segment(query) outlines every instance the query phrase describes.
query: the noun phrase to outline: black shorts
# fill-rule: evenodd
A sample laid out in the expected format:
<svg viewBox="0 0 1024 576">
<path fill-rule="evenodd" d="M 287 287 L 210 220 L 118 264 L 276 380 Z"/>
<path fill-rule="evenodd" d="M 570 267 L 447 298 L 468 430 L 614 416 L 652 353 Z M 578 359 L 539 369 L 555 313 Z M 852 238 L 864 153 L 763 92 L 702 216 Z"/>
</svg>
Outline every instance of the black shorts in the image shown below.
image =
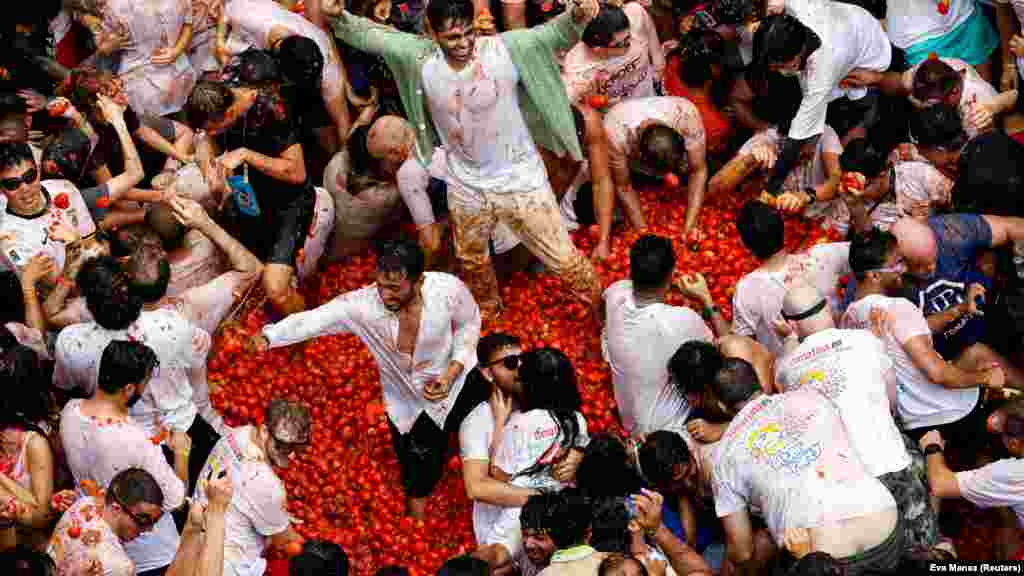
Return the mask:
<svg viewBox="0 0 1024 576">
<path fill-rule="evenodd" d="M 421 413 L 410 430 L 404 434 L 399 433 L 389 416 L 388 423 L 391 431 L 394 448 L 398 457 L 403 487 L 407 496 L 414 498 L 423 498 L 429 496 L 442 476 L 449 443 L 449 435 L 457 432 L 464 418 L 482 401 L 486 401 L 490 393 L 490 384 L 474 370 L 468 377 L 442 429 L 425 412 Z"/>
<path fill-rule="evenodd" d="M 987 419 L 988 415 L 984 406 L 984 394 L 980 394 L 977 403 L 969 413 L 960 419 L 949 423 L 936 426 L 927 426 L 911 430 L 905 430 L 905 434 L 916 443 L 930 430 L 938 430 L 946 442 L 958 448 L 965 448 L 972 449 L 987 437 Z"/>
<path fill-rule="evenodd" d="M 313 220 L 316 198 L 315 191 L 310 185 L 305 190 L 287 203 L 269 207 L 263 203 L 258 190 L 256 195 L 260 200 L 261 215 L 252 217 L 240 213 L 230 199 L 225 210 L 226 227 L 235 232 L 235 236 L 255 255 L 266 264 L 280 264 L 295 267 L 297 252 L 303 247 Z"/>
</svg>

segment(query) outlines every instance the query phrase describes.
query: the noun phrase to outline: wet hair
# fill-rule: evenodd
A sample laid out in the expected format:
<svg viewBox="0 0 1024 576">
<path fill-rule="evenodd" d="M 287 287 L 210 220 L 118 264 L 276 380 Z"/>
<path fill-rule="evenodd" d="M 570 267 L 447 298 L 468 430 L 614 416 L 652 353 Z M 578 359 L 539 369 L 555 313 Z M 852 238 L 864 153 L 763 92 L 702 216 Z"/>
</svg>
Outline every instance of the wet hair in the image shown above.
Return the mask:
<svg viewBox="0 0 1024 576">
<path fill-rule="evenodd" d="M 648 576 L 648 572 L 646 566 L 639 559 L 632 555 L 617 553 L 608 556 L 600 563 L 597 573 L 598 576 L 617 576 L 623 573 L 625 566 L 630 562 L 636 563 L 639 567 L 640 576 Z"/>
<path fill-rule="evenodd" d="M 166 257 L 158 252 L 158 248 L 145 242 L 138 242 L 131 250 L 127 256 L 127 260 L 122 265 L 122 269 L 129 279 L 129 287 L 132 293 L 144 303 L 155 303 L 165 296 L 170 282 L 171 272 L 170 264 Z M 157 236 L 152 230 L 146 228 L 149 235 Z"/>
<path fill-rule="evenodd" d="M 689 448 L 682 436 L 675 432 L 661 429 L 648 435 L 639 449 L 639 461 L 642 474 L 647 481 L 656 486 L 660 486 L 670 483 L 674 480 L 676 466 L 684 466 L 690 463 L 692 458 Z"/>
<path fill-rule="evenodd" d="M 587 498 L 603 498 L 618 497 L 638 492 L 644 483 L 629 461 L 629 457 L 622 441 L 610 434 L 600 434 L 591 438 L 576 471 L 576 485 Z"/>
<path fill-rule="evenodd" d="M 662 287 L 671 277 L 676 265 L 676 257 L 671 240 L 664 237 L 649 234 L 642 236 L 636 240 L 630 249 L 630 277 L 635 290 L 652 290 Z"/>
<path fill-rule="evenodd" d="M 12 270 L 0 271 L 0 301 L 5 302 L 0 313 L 0 326 L 9 322 L 15 322 L 24 323 L 25 319 L 25 310 L 21 284 L 16 272 Z"/>
<path fill-rule="evenodd" d="M 610 4 L 602 4 L 598 13 L 586 26 L 581 36 L 581 41 L 590 48 L 600 48 L 609 47 L 615 35 L 630 28 L 630 23 L 626 14 L 621 7 Z"/>
<path fill-rule="evenodd" d="M 6 170 L 14 168 L 24 162 L 28 162 L 34 166 L 35 162 L 31 149 L 27 143 L 23 142 L 0 142 L 0 170 Z"/>
<path fill-rule="evenodd" d="M 625 497 L 617 497 L 613 498 L 603 498 L 593 501 L 592 507 L 593 511 L 590 545 L 599 552 L 610 553 L 628 553 L 629 547 L 629 541 L 628 524 L 630 520 L 630 515 L 626 507 Z"/>
<path fill-rule="evenodd" d="M 849 142 L 844 149 L 839 159 L 841 169 L 845 172 L 858 172 L 869 178 L 876 177 L 888 168 L 888 160 L 885 154 L 874 146 L 868 139 L 858 138 Z"/>
<path fill-rule="evenodd" d="M 145 224 L 160 237 L 163 246 L 166 251 L 172 251 L 183 247 L 187 228 L 175 217 L 173 209 L 163 204 L 155 204 L 148 207 L 145 217 Z"/>
<path fill-rule="evenodd" d="M 110 97 L 124 94 L 123 82 L 108 71 L 99 69 L 91 65 L 85 65 L 72 70 L 57 88 L 57 95 L 65 97 L 91 122 L 96 123 L 100 120 L 100 112 L 98 104 L 98 95 L 104 95 Z"/>
<path fill-rule="evenodd" d="M 916 100 L 926 103 L 944 100 L 959 85 L 961 78 L 960 74 L 945 62 L 937 58 L 929 58 L 920 64 L 913 76 L 911 94 Z"/>
<path fill-rule="evenodd" d="M 423 273 L 425 264 L 425 257 L 423 251 L 417 243 L 411 240 L 403 238 L 398 240 L 387 240 L 379 242 L 375 248 L 376 258 L 376 267 L 378 272 L 389 273 L 404 273 L 411 283 L 417 282 Z"/>
<path fill-rule="evenodd" d="M 436 33 L 443 33 L 451 26 L 457 24 L 471 25 L 474 17 L 474 7 L 471 0 L 430 0 L 427 4 L 425 15 L 430 28 Z"/>
<path fill-rule="evenodd" d="M 868 271 L 883 267 L 886 259 L 893 249 L 897 248 L 898 242 L 895 236 L 890 232 L 881 230 L 876 227 L 867 233 L 854 235 L 851 239 L 848 260 L 851 270 L 858 280 L 862 280 Z"/>
<path fill-rule="evenodd" d="M 130 289 L 130 281 L 116 260 L 109 256 L 100 256 L 84 262 L 77 279 L 77 287 L 86 301 L 87 307 L 97 323 L 102 327 L 109 330 L 123 330 L 138 318 L 143 308 L 143 300 Z"/>
<path fill-rule="evenodd" d="M 778 132 L 783 134 L 788 133 L 789 127 L 796 115 L 802 102 L 803 94 L 799 79 L 785 76 L 776 72 L 764 71 L 759 75 L 753 75 L 752 80 L 752 88 L 757 95 L 752 104 L 752 112 L 759 118 L 769 124 L 775 126 Z"/>
<path fill-rule="evenodd" d="M 525 353 L 519 371 L 519 377 L 522 387 L 521 411 L 525 413 L 532 410 L 545 410 L 557 424 L 561 438 L 561 447 L 566 448 L 574 446 L 581 432 L 577 414 L 581 407 L 582 403 L 576 381 L 575 370 L 569 358 L 562 351 L 552 348 L 540 348 Z M 517 476 L 532 476 L 548 469 L 550 465 L 538 461 L 531 466 L 517 474 Z"/>
<path fill-rule="evenodd" d="M 302 552 L 297 556 L 291 559 L 289 563 L 289 576 L 347 576 L 349 572 L 349 560 L 342 547 L 333 542 L 321 540 L 309 540 L 304 543 Z"/>
<path fill-rule="evenodd" d="M 283 79 L 306 90 L 319 90 L 322 82 L 322 72 L 324 67 L 325 57 L 314 40 L 301 35 L 294 35 L 285 38 L 278 45 L 276 51 L 277 61 L 280 66 L 280 74 Z"/>
<path fill-rule="evenodd" d="M 267 429 L 273 437 L 277 437 L 276 432 L 285 428 L 295 438 L 295 442 L 304 441 L 310 439 L 311 417 L 309 409 L 301 404 L 277 398 L 269 402 L 265 411 L 265 421 Z"/>
<path fill-rule="evenodd" d="M 654 124 L 645 128 L 639 136 L 639 156 L 644 167 L 654 171 L 657 176 L 678 170 L 683 171 L 688 161 L 685 138 L 671 127 L 660 124 Z"/>
<path fill-rule="evenodd" d="M 0 352 L 0 382 L 3 382 L 6 390 L 0 401 L 0 429 L 19 428 L 36 431 L 45 437 L 48 435 L 39 428 L 40 423 L 49 421 L 56 411 L 51 394 L 51 377 L 42 360 L 34 350 L 19 343 Z"/>
<path fill-rule="evenodd" d="M 47 144 L 41 156 L 42 179 L 67 179 L 76 183 L 84 176 L 91 153 L 91 143 L 87 135 L 78 127 L 68 126 L 62 130 L 58 137 Z"/>
<path fill-rule="evenodd" d="M 689 394 L 701 395 L 705 390 L 722 366 L 724 358 L 718 348 L 710 343 L 699 340 L 690 340 L 681 345 L 669 360 L 668 369 L 680 394 L 684 395 Z"/>
<path fill-rule="evenodd" d="M 282 70 L 277 58 L 271 51 L 253 48 L 249 48 L 238 56 L 237 73 L 237 80 L 241 85 L 253 87 L 268 85 L 282 81 Z"/>
<path fill-rule="evenodd" d="M 778 252 L 784 247 L 784 222 L 780 213 L 775 209 L 757 200 L 750 200 L 741 207 L 736 223 L 739 234 L 745 246 L 749 250 L 760 260 L 766 259 Z"/>
<path fill-rule="evenodd" d="M 164 495 L 159 485 L 150 473 L 140 468 L 128 468 L 118 473 L 110 482 L 109 491 L 117 502 L 126 507 L 130 507 L 142 503 L 146 503 L 162 508 L 164 501 Z"/>
<path fill-rule="evenodd" d="M 713 66 L 720 66 L 723 61 L 725 50 L 725 42 L 719 33 L 713 30 L 701 29 L 695 29 L 686 34 L 681 40 L 679 50 L 680 56 L 678 68 L 679 77 L 686 84 L 690 86 L 701 86 L 714 78 Z"/>
<path fill-rule="evenodd" d="M 1020 398 L 1014 398 L 1005 404 L 1002 408 L 1006 414 L 1006 423 L 1003 434 L 1008 437 L 1013 438 L 1024 439 L 1024 399 Z"/>
<path fill-rule="evenodd" d="M 116 394 L 131 384 L 139 385 L 151 374 L 159 364 L 158 358 L 153 350 L 145 344 L 130 341 L 114 340 L 108 344 L 102 353 L 98 374 L 98 388 L 108 394 Z"/>
<path fill-rule="evenodd" d="M 741 403 L 750 399 L 754 394 L 762 389 L 755 369 L 748 361 L 737 358 L 728 358 L 723 361 L 723 365 L 712 382 L 714 393 L 727 407 L 732 408 Z"/>
<path fill-rule="evenodd" d="M 225 85 L 221 83 L 207 80 L 198 81 L 189 96 L 184 107 L 189 125 L 195 128 L 202 129 L 212 122 L 218 122 L 223 119 L 224 115 L 234 102 L 234 96 L 231 90 Z"/>
<path fill-rule="evenodd" d="M 819 551 L 815 551 L 808 554 L 796 561 L 787 572 L 787 576 L 840 576 L 844 573 L 843 566 L 837 560 L 827 553 Z"/>
<path fill-rule="evenodd" d="M 15 93 L 11 92 L 0 93 L 0 122 L 12 116 L 23 116 L 27 114 L 27 107 L 25 101 Z"/>
<path fill-rule="evenodd" d="M 490 576 L 490 566 L 483 560 L 467 555 L 462 555 L 450 559 L 445 562 L 436 573 L 436 576 Z"/>
<path fill-rule="evenodd" d="M 518 337 L 502 332 L 492 332 L 480 338 L 477 345 L 477 356 L 479 365 L 483 366 L 489 362 L 491 357 L 496 351 L 506 347 L 519 346 L 521 341 Z"/>
<path fill-rule="evenodd" d="M 558 549 L 563 549 L 582 544 L 587 532 L 591 527 L 593 518 L 590 503 L 577 489 L 569 488 L 560 492 L 559 497 L 552 504 L 552 516 L 554 521 L 548 531 L 551 539 Z"/>
<path fill-rule="evenodd" d="M 944 103 L 914 111 L 911 116 L 910 121 L 911 140 L 921 148 L 940 148 L 953 149 L 966 142 L 967 138 L 962 126 L 961 115 L 956 107 Z"/>
<path fill-rule="evenodd" d="M 9 576 L 54 576 L 57 574 L 55 562 L 49 555 L 44 552 L 35 550 L 22 544 L 14 548 L 7 549 L 0 553 L 0 572 Z"/>
<path fill-rule="evenodd" d="M 530 530 L 544 532 L 548 532 L 557 521 L 557 510 L 555 503 L 561 496 L 556 492 L 540 492 L 542 493 L 530 496 L 520 511 L 520 524 L 521 530 Z"/>
<path fill-rule="evenodd" d="M 796 18 L 788 14 L 782 14 L 769 16 L 763 19 L 753 37 L 753 57 L 754 67 L 765 69 L 769 64 L 785 62 L 805 53 L 811 53 L 821 45 L 821 41 L 815 33 Z"/>
</svg>

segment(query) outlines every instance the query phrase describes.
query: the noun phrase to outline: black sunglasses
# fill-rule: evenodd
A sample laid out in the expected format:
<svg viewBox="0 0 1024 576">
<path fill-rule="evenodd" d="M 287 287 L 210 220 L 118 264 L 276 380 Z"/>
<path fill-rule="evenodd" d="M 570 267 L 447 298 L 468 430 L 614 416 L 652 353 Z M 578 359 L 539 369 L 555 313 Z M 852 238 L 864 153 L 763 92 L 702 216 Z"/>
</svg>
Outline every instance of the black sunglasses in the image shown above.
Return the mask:
<svg viewBox="0 0 1024 576">
<path fill-rule="evenodd" d="M 36 168 L 32 168 L 20 177 L 17 177 L 0 180 L 0 185 L 6 190 L 12 192 L 18 189 L 23 184 L 31 184 L 36 181 L 38 175 L 38 171 Z"/>
<path fill-rule="evenodd" d="M 155 518 L 144 515 L 138 515 L 130 511 L 127 505 L 115 494 L 111 489 L 108 493 L 116 504 L 117 503 L 121 508 L 136 524 L 141 531 L 145 531 L 155 526 L 159 521 L 162 516 L 162 512 Z"/>
<path fill-rule="evenodd" d="M 513 354 L 494 361 L 487 364 L 483 367 L 491 367 L 501 362 L 507 370 L 516 370 L 522 363 L 521 354 Z"/>
</svg>

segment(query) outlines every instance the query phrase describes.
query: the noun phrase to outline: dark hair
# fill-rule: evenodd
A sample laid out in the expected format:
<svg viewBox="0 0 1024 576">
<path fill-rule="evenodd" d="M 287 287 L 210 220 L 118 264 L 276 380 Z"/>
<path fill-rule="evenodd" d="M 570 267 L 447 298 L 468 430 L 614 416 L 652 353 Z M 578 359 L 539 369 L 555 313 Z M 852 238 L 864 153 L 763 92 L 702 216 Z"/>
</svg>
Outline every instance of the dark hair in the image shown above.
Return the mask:
<svg viewBox="0 0 1024 576">
<path fill-rule="evenodd" d="M 377 159 L 370 155 L 368 148 L 368 136 L 372 123 L 369 125 L 362 125 L 354 129 L 351 134 L 347 143 L 350 163 L 349 170 L 354 175 L 372 177 L 376 177 L 379 168 Z"/>
<path fill-rule="evenodd" d="M 753 42 L 753 63 L 758 68 L 766 68 L 770 64 L 785 62 L 791 60 L 804 52 L 811 53 L 821 45 L 820 40 L 815 33 L 793 16 L 785 13 L 764 18 L 754 35 Z"/>
<path fill-rule="evenodd" d="M 102 353 L 100 363 L 98 377 L 98 388 L 108 394 L 116 394 L 130 384 L 140 385 L 157 366 L 159 362 L 155 352 L 148 346 L 139 342 L 115 340 L 109 343 Z"/>
<path fill-rule="evenodd" d="M 9 576 L 53 576 L 57 574 L 56 567 L 53 559 L 44 552 L 35 550 L 23 544 L 0 552 L 0 572 Z"/>
<path fill-rule="evenodd" d="M 237 78 L 240 85 L 253 87 L 264 86 L 280 82 L 282 78 L 281 67 L 274 53 L 268 50 L 250 48 L 238 55 Z"/>
<path fill-rule="evenodd" d="M 425 257 L 423 251 L 417 243 L 409 239 L 404 238 L 397 240 L 386 240 L 378 243 L 375 249 L 377 272 L 400 272 L 406 274 L 409 282 L 417 282 L 423 273 L 425 264 Z"/>
<path fill-rule="evenodd" d="M 189 125 L 197 129 L 203 129 L 211 122 L 218 122 L 223 119 L 225 113 L 234 102 L 234 93 L 223 83 L 206 80 L 198 81 L 189 96 L 184 107 Z"/>
<path fill-rule="evenodd" d="M 322 54 L 321 50 L 314 40 L 300 35 L 293 35 L 285 38 L 279 43 L 276 52 L 281 74 L 284 79 L 307 90 L 315 89 L 319 91 L 322 81 L 322 73 L 326 55 Z"/>
<path fill-rule="evenodd" d="M 473 23 L 474 7 L 471 0 L 429 0 L 425 11 L 427 21 L 434 33 L 443 33 L 446 25 L 461 23 L 469 24 Z"/>
<path fill-rule="evenodd" d="M 630 554 L 614 553 L 608 556 L 599 564 L 597 576 L 608 576 L 614 574 L 621 574 L 621 570 L 625 566 L 627 562 L 635 562 L 639 567 L 641 576 L 647 576 L 648 572 L 646 566 L 637 558 Z"/>
<path fill-rule="evenodd" d="M 680 394 L 702 394 L 722 366 L 724 358 L 718 348 L 712 344 L 701 340 L 691 340 L 682 344 L 672 356 L 669 361 L 668 368 Z"/>
<path fill-rule="evenodd" d="M 688 86 L 701 86 L 713 79 L 713 66 L 721 66 L 724 57 L 725 49 L 724 40 L 717 31 L 705 29 L 696 29 L 691 31 L 682 38 L 680 44 L 679 77 Z"/>
<path fill-rule="evenodd" d="M 638 147 L 640 160 L 644 168 L 654 171 L 654 175 L 658 176 L 678 170 L 682 172 L 688 164 L 686 145 L 684 137 L 671 127 L 661 124 L 654 124 L 645 128 L 640 135 Z"/>
<path fill-rule="evenodd" d="M 10 322 L 17 322 L 24 323 L 25 319 L 25 311 L 21 283 L 16 273 L 12 270 L 0 271 L 0 298 L 4 303 L 3 310 L 0 314 L 0 325 Z"/>
<path fill-rule="evenodd" d="M 629 553 L 629 543 L 628 524 L 630 520 L 630 515 L 626 507 L 625 497 L 603 498 L 593 501 L 593 517 L 592 521 L 590 545 L 599 552 L 610 553 Z"/>
<path fill-rule="evenodd" d="M 757 392 L 761 390 L 761 385 L 754 367 L 748 361 L 738 358 L 728 358 L 723 361 L 723 365 L 712 382 L 714 393 L 727 407 L 731 408 L 742 402 L 748 400 Z"/>
<path fill-rule="evenodd" d="M 540 348 L 525 353 L 519 371 L 519 377 L 522 387 L 521 411 L 525 413 L 531 410 L 546 410 L 558 426 L 561 436 L 561 447 L 566 448 L 574 446 L 581 432 L 577 415 L 582 403 L 576 381 L 575 370 L 569 358 L 562 351 L 552 348 Z M 517 476 L 531 476 L 547 469 L 550 465 L 538 461 L 528 468 L 518 473 Z"/>
<path fill-rule="evenodd" d="M 521 530 L 549 531 L 557 521 L 557 510 L 555 503 L 561 496 L 556 492 L 542 492 L 529 497 L 521 509 L 519 518 Z"/>
<path fill-rule="evenodd" d="M 626 14 L 621 7 L 609 4 L 602 4 L 597 15 L 592 18 L 585 28 L 581 36 L 581 42 L 591 48 L 597 48 L 608 47 L 613 39 L 614 35 L 630 28 L 630 23 Z"/>
<path fill-rule="evenodd" d="M 289 576 L 347 576 L 349 572 L 349 560 L 342 547 L 333 542 L 321 540 L 309 540 L 304 543 L 302 552 L 297 556 L 291 559 L 289 563 Z"/>
<path fill-rule="evenodd" d="M 35 162 L 31 149 L 27 143 L 10 141 L 8 142 L 0 142 L 0 170 L 7 170 L 15 167 L 24 162 L 28 162 L 34 166 Z"/>
<path fill-rule="evenodd" d="M 281 428 L 286 428 L 297 438 L 306 439 L 310 438 L 311 416 L 309 409 L 304 405 L 275 397 L 269 402 L 265 411 L 265 423 L 268 431 L 273 435 Z"/>
<path fill-rule="evenodd" d="M 840 167 L 845 172 L 858 172 L 869 178 L 875 177 L 885 171 L 888 166 L 888 161 L 886 155 L 875 147 L 868 139 L 858 138 L 849 142 L 844 149 L 840 157 Z"/>
<path fill-rule="evenodd" d="M 143 301 L 130 287 L 130 281 L 116 260 L 109 256 L 99 256 L 85 262 L 77 278 L 78 289 L 86 301 L 87 307 L 97 323 L 102 327 L 109 330 L 123 330 L 138 318 L 143 308 Z"/>
<path fill-rule="evenodd" d="M 752 111 L 758 118 L 775 127 L 780 134 L 788 133 L 790 124 L 795 117 L 802 102 L 803 94 L 799 79 L 785 76 L 777 72 L 764 71 L 753 77 L 752 88 L 755 92 L 756 96 L 752 104 Z"/>
<path fill-rule="evenodd" d="M 483 365 L 488 363 L 492 355 L 499 349 L 520 345 L 520 338 L 503 332 L 492 332 L 480 338 L 477 345 L 477 356 L 479 364 Z"/>
<path fill-rule="evenodd" d="M 913 76 L 912 85 L 912 96 L 921 102 L 940 101 L 950 94 L 959 84 L 961 78 L 960 74 L 945 62 L 937 58 L 929 58 L 919 65 Z"/>
<path fill-rule="evenodd" d="M 0 95 L 0 121 L 10 116 L 22 116 L 27 114 L 27 108 L 25 100 L 13 92 L 2 92 Z"/>
<path fill-rule="evenodd" d="M 675 475 L 675 466 L 686 466 L 692 459 L 690 450 L 682 436 L 675 432 L 662 430 L 649 434 L 639 449 L 639 461 L 642 474 L 647 481 L 656 486 L 664 485 L 672 482 Z"/>
<path fill-rule="evenodd" d="M 396 565 L 390 565 L 379 568 L 374 576 L 409 576 L 409 572 L 405 567 Z"/>
<path fill-rule="evenodd" d="M 610 434 L 600 434 L 591 438 L 577 469 L 575 478 L 577 487 L 587 498 L 599 498 L 618 497 L 638 492 L 643 482 L 631 464 L 625 446 L 618 438 Z"/>
<path fill-rule="evenodd" d="M 91 154 L 91 143 L 88 137 L 80 128 L 73 126 L 68 126 L 59 133 L 58 137 L 49 142 L 44 149 L 41 156 L 41 179 L 67 179 L 77 183 L 85 174 Z"/>
<path fill-rule="evenodd" d="M 915 111 L 911 116 L 910 123 L 911 140 L 920 147 L 927 148 L 953 148 L 966 141 L 966 135 L 963 129 L 961 117 L 958 108 L 943 103 Z"/>
<path fill-rule="evenodd" d="M 897 247 L 898 241 L 892 233 L 874 228 L 870 232 L 863 234 L 857 234 L 852 237 L 849 252 L 848 260 L 851 270 L 859 281 L 863 279 L 867 271 L 882 267 L 890 252 Z"/>
<path fill-rule="evenodd" d="M 739 234 L 745 246 L 749 250 L 760 260 L 766 259 L 780 251 L 784 246 L 784 222 L 780 213 L 774 208 L 757 200 L 750 200 L 741 207 L 736 223 Z"/>
<path fill-rule="evenodd" d="M 819 551 L 809 553 L 798 560 L 794 563 L 788 572 L 788 576 L 838 576 L 844 573 L 843 566 L 837 560 L 827 553 Z"/>
<path fill-rule="evenodd" d="M 145 503 L 163 508 L 164 495 L 159 485 L 150 473 L 140 468 L 128 468 L 118 473 L 110 482 L 109 491 L 117 502 L 126 507 L 130 507 L 141 503 Z"/>
<path fill-rule="evenodd" d="M 183 247 L 187 229 L 175 216 L 174 211 L 170 206 L 163 204 L 149 205 L 145 215 L 145 224 L 160 237 L 165 250 L 170 251 Z"/>
<path fill-rule="evenodd" d="M 630 249 L 630 277 L 635 290 L 651 290 L 663 286 L 671 277 L 676 265 L 676 257 L 671 240 L 660 236 L 647 234 L 642 236 L 636 240 Z"/>
<path fill-rule="evenodd" d="M 582 543 L 587 531 L 592 525 L 592 512 L 590 504 L 577 489 L 569 488 L 559 493 L 559 497 L 552 504 L 552 517 L 554 521 L 548 531 L 551 539 L 558 549 L 565 549 Z"/>
<path fill-rule="evenodd" d="M 46 437 L 47 435 L 38 425 L 43 422 L 49 422 L 56 410 L 51 394 L 51 377 L 41 359 L 35 351 L 23 345 L 17 344 L 0 352 L 0 382 L 4 382 L 5 392 L 0 401 L 0 430 L 12 428 L 20 428 L 37 432 Z"/>
<path fill-rule="evenodd" d="M 440 568 L 435 576 L 490 576 L 490 568 L 486 561 L 467 555 L 462 555 L 447 560 Z"/>
</svg>

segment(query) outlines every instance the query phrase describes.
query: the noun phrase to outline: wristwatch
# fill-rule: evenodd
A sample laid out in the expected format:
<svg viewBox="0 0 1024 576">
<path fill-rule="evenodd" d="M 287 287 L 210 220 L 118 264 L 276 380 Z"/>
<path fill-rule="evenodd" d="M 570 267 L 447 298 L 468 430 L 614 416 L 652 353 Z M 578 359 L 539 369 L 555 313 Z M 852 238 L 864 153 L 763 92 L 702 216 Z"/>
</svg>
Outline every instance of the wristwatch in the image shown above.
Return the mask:
<svg viewBox="0 0 1024 576">
<path fill-rule="evenodd" d="M 925 457 L 930 455 L 943 452 L 943 448 L 940 444 L 936 443 L 931 443 L 926 446 L 924 450 Z"/>
</svg>

